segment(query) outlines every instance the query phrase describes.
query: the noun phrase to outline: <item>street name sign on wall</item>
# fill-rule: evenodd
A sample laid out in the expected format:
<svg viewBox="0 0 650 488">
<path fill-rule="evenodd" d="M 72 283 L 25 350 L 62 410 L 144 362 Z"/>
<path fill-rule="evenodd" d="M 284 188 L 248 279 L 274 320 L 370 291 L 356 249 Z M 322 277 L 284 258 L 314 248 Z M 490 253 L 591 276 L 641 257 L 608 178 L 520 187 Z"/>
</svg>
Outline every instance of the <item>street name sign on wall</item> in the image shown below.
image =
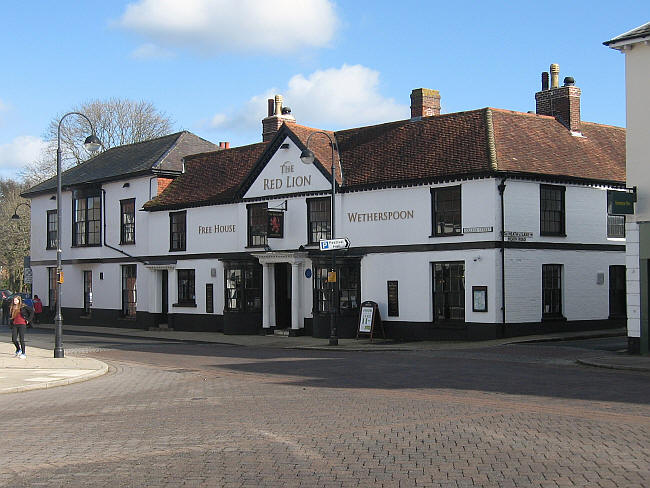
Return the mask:
<svg viewBox="0 0 650 488">
<path fill-rule="evenodd" d="M 530 239 L 533 235 L 532 232 L 505 231 L 504 236 L 507 241 L 526 242 L 529 237 Z"/>
<path fill-rule="evenodd" d="M 337 239 L 321 240 L 319 242 L 321 251 L 325 251 L 341 249 L 347 249 L 350 245 L 350 241 L 346 238 L 341 238 Z"/>
</svg>

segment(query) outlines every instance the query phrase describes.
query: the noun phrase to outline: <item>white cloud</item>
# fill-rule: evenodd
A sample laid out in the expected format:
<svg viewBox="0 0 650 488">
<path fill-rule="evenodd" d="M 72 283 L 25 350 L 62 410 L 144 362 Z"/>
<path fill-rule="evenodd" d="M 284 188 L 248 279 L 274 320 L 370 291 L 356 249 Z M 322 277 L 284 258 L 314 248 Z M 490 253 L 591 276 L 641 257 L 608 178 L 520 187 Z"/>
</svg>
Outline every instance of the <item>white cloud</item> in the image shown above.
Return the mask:
<svg viewBox="0 0 650 488">
<path fill-rule="evenodd" d="M 146 43 L 139 46 L 131 53 L 131 57 L 135 59 L 160 59 L 169 58 L 174 56 L 173 52 L 167 49 L 162 48 L 155 44 L 150 43 Z"/>
<path fill-rule="evenodd" d="M 304 47 L 322 47 L 330 42 L 339 24 L 333 3 L 329 0 L 183 0 L 139 0 L 128 5 L 116 25 L 146 37 L 159 45 L 174 47 L 188 47 L 209 54 L 229 51 L 242 52 L 292 52 Z"/>
<path fill-rule="evenodd" d="M 379 72 L 360 65 L 344 65 L 340 68 L 319 70 L 307 76 L 300 74 L 294 76 L 289 80 L 285 89 L 272 88 L 259 95 L 254 96 L 240 109 L 229 115 L 221 113 L 214 116 L 208 126 L 212 128 L 246 131 L 256 128 L 261 128 L 261 119 L 266 116 L 267 107 L 266 100 L 277 93 L 283 94 L 284 104 L 291 107 L 292 113 L 299 124 L 330 129 L 354 127 L 408 118 L 410 114 L 408 105 L 399 104 L 394 99 L 383 97 L 379 91 Z"/>
<path fill-rule="evenodd" d="M 18 136 L 8 143 L 0 144 L 0 175 L 15 177 L 18 170 L 38 159 L 41 155 L 47 143 L 38 137 L 30 136 Z"/>
</svg>

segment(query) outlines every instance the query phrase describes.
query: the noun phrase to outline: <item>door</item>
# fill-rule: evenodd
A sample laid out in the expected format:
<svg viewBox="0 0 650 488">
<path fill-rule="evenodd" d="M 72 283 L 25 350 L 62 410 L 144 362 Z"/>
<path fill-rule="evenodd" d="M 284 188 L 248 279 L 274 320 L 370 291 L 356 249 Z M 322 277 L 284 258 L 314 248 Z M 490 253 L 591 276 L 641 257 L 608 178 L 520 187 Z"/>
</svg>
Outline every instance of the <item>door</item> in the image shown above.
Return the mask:
<svg viewBox="0 0 650 488">
<path fill-rule="evenodd" d="M 291 267 L 289 263 L 276 263 L 274 271 L 275 297 L 276 323 L 277 328 L 282 329 L 291 327 Z"/>
<path fill-rule="evenodd" d="M 162 277 L 161 278 L 161 323 L 168 323 L 168 270 L 162 270 L 161 273 Z"/>
<path fill-rule="evenodd" d="M 613 265 L 609 267 L 609 318 L 624 318 L 626 315 L 626 267 L 623 265 Z"/>
<path fill-rule="evenodd" d="M 90 315 L 93 298 L 92 293 L 92 271 L 83 271 L 84 279 L 84 297 L 83 306 L 85 315 Z"/>
</svg>

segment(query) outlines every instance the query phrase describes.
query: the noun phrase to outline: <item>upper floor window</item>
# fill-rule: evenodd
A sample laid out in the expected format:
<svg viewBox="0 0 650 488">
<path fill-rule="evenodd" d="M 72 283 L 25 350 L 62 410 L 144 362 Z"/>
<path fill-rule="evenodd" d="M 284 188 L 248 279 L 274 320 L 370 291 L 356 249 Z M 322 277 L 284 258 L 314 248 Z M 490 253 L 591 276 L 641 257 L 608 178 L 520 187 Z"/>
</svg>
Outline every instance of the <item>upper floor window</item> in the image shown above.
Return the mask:
<svg viewBox="0 0 650 488">
<path fill-rule="evenodd" d="M 329 196 L 324 198 L 307 199 L 308 236 L 308 244 L 318 244 L 321 239 L 331 239 L 331 201 Z"/>
<path fill-rule="evenodd" d="M 540 235 L 559 236 L 565 236 L 565 186 L 544 185 L 540 185 Z"/>
<path fill-rule="evenodd" d="M 98 195 L 72 199 L 73 209 L 72 246 L 97 246 L 101 245 L 101 197 Z"/>
<path fill-rule="evenodd" d="M 170 220 L 170 251 L 182 251 L 186 250 L 186 211 L 179 212 L 170 212 L 169 216 Z"/>
<path fill-rule="evenodd" d="M 120 244 L 135 244 L 135 199 L 120 200 Z"/>
<path fill-rule="evenodd" d="M 252 204 L 247 206 L 248 216 L 248 247 L 262 247 L 267 245 L 267 203 Z"/>
<path fill-rule="evenodd" d="M 48 210 L 47 213 L 47 232 L 46 249 L 56 249 L 57 245 L 57 210 Z"/>
<path fill-rule="evenodd" d="M 461 185 L 449 187 L 437 188 L 431 188 L 432 221 L 433 223 L 433 236 L 441 236 L 460 235 L 462 230 L 461 227 Z"/>
<path fill-rule="evenodd" d="M 612 238 L 625 238 L 625 215 L 612 214 L 612 202 L 615 192 L 608 190 L 607 197 L 608 200 L 607 205 L 608 212 L 607 219 L 607 237 Z"/>
</svg>

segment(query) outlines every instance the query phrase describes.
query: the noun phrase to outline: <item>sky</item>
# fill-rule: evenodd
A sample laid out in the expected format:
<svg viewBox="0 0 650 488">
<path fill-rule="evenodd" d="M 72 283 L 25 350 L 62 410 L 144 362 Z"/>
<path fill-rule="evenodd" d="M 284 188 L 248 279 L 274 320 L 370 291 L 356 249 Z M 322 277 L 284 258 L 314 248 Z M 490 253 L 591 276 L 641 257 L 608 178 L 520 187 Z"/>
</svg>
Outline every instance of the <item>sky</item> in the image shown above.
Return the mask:
<svg viewBox="0 0 650 488">
<path fill-rule="evenodd" d="M 149 101 L 173 120 L 174 130 L 188 130 L 212 142 L 229 141 L 234 146 L 261 142 L 261 120 L 267 113 L 266 99 L 279 92 L 299 124 L 331 130 L 343 129 L 409 118 L 410 91 L 416 87 L 440 90 L 442 114 L 491 107 L 525 112 L 535 109 L 534 93 L 540 90 L 542 73 L 553 63 L 560 64 L 560 80 L 571 75 L 582 90 L 581 111 L 583 120 L 625 127 L 625 56 L 601 43 L 650 20 L 650 1 L 633 0 L 617 5 L 608 0 L 539 1 L 291 0 L 93 0 L 0 0 L 0 45 L 2 49 L 0 79 L 0 177 L 17 178 L 21 167 L 37 158 L 44 145 L 43 138 L 49 122 L 86 101 L 114 98 Z"/>
</svg>

